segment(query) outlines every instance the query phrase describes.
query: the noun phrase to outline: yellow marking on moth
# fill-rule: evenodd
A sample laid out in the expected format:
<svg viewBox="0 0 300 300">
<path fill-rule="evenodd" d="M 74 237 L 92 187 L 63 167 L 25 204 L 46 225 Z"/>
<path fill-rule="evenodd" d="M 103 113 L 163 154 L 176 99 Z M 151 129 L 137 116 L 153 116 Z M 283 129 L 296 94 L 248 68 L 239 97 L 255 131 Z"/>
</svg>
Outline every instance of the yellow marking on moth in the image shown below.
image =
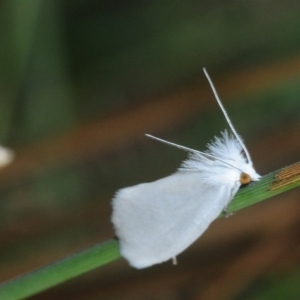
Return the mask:
<svg viewBox="0 0 300 300">
<path fill-rule="evenodd" d="M 276 190 L 282 188 L 298 181 L 300 181 L 300 162 L 299 162 L 284 168 L 275 175 L 275 179 L 270 185 L 270 190 Z"/>
</svg>

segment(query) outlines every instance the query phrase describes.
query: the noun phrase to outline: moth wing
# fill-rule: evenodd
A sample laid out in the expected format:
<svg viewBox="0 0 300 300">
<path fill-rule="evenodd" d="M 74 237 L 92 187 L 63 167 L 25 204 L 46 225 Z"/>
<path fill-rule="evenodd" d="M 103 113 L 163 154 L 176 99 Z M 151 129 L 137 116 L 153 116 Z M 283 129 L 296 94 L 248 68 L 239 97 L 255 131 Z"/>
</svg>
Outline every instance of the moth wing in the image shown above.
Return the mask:
<svg viewBox="0 0 300 300">
<path fill-rule="evenodd" d="M 137 268 L 142 268 L 166 261 L 175 257 L 195 241 L 220 214 L 233 197 L 240 186 L 221 185 L 217 186 L 208 185 L 204 183 L 202 177 L 196 172 L 177 172 L 177 173 L 156 181 L 137 185 L 119 190 L 113 200 L 113 209 L 112 220 L 118 237 L 120 242 L 120 254 L 127 259 L 131 265 Z"/>
</svg>

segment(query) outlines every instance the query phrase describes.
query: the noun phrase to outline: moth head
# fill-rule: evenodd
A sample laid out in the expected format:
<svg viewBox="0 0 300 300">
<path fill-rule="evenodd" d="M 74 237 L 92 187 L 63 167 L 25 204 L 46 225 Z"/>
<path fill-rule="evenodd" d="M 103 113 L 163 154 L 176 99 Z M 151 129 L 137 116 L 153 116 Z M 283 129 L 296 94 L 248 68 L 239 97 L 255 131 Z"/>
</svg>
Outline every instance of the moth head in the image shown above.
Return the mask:
<svg viewBox="0 0 300 300">
<path fill-rule="evenodd" d="M 249 174 L 242 172 L 240 175 L 240 179 L 239 179 L 242 185 L 244 185 L 250 183 L 252 179 L 251 178 Z"/>
<path fill-rule="evenodd" d="M 248 164 L 242 164 L 244 165 L 240 166 L 240 171 L 241 169 L 239 180 L 242 185 L 245 185 L 251 183 L 249 182 L 257 181 L 259 180 L 261 176 L 256 172 L 252 165 Z"/>
</svg>

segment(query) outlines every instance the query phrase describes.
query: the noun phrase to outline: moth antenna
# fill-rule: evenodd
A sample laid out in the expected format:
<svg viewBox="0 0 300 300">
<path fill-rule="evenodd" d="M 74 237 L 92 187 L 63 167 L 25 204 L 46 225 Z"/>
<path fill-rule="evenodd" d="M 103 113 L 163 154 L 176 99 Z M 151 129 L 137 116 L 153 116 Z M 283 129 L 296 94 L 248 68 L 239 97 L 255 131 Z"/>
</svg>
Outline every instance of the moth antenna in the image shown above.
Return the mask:
<svg viewBox="0 0 300 300">
<path fill-rule="evenodd" d="M 196 153 L 203 154 L 209 156 L 210 156 L 210 155 L 197 150 L 196 150 L 183 146 L 167 141 L 151 135 L 147 134 L 144 134 L 148 137 L 158 141 L 169 145 L 186 151 Z"/>
<path fill-rule="evenodd" d="M 241 145 L 248 161 L 248 164 L 249 162 L 252 166 L 252 161 L 249 153 L 245 145 L 237 133 L 226 111 L 220 99 L 212 81 L 205 68 L 203 68 L 203 71 L 206 77 L 207 78 L 214 95 L 221 109 L 226 120 L 234 135 L 238 141 Z"/>
<path fill-rule="evenodd" d="M 148 134 L 144 134 L 148 137 L 158 141 L 174 147 L 190 152 L 194 153 L 198 153 L 199 154 L 207 157 L 212 158 L 230 166 L 233 168 L 234 168 L 243 172 L 242 170 L 231 164 L 223 160 L 208 153 L 203 152 L 196 150 L 183 146 L 167 141 L 156 137 Z"/>
</svg>

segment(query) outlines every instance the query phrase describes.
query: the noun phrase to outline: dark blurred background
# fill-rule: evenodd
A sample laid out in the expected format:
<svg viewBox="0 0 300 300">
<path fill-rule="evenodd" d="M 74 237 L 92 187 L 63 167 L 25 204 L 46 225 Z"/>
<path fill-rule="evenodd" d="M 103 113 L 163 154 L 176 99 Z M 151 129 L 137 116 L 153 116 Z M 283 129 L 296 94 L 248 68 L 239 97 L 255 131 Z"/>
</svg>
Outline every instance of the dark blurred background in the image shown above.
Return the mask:
<svg viewBox="0 0 300 300">
<path fill-rule="evenodd" d="M 257 171 L 263 175 L 299 160 L 300 62 L 300 1 L 194 1 L 172 1 L 18 0 L 0 1 L 0 143 L 15 150 L 16 156 L 13 163 L 0 171 L 0 282 L 111 238 L 114 234 L 110 223 L 111 199 L 118 188 L 158 179 L 175 172 L 186 155 L 183 151 L 149 140 L 143 133 L 149 133 L 192 148 L 204 150 L 206 143 L 227 126 L 202 71 L 206 67 L 237 130 L 244 138 L 251 154 Z M 239 212 L 230 218 L 217 220 L 204 235 L 178 258 L 178 266 L 166 263 L 140 271 L 130 268 L 124 260 L 117 261 L 44 292 L 29 299 L 298 299 L 300 295 L 300 209 L 299 188 Z"/>
</svg>

